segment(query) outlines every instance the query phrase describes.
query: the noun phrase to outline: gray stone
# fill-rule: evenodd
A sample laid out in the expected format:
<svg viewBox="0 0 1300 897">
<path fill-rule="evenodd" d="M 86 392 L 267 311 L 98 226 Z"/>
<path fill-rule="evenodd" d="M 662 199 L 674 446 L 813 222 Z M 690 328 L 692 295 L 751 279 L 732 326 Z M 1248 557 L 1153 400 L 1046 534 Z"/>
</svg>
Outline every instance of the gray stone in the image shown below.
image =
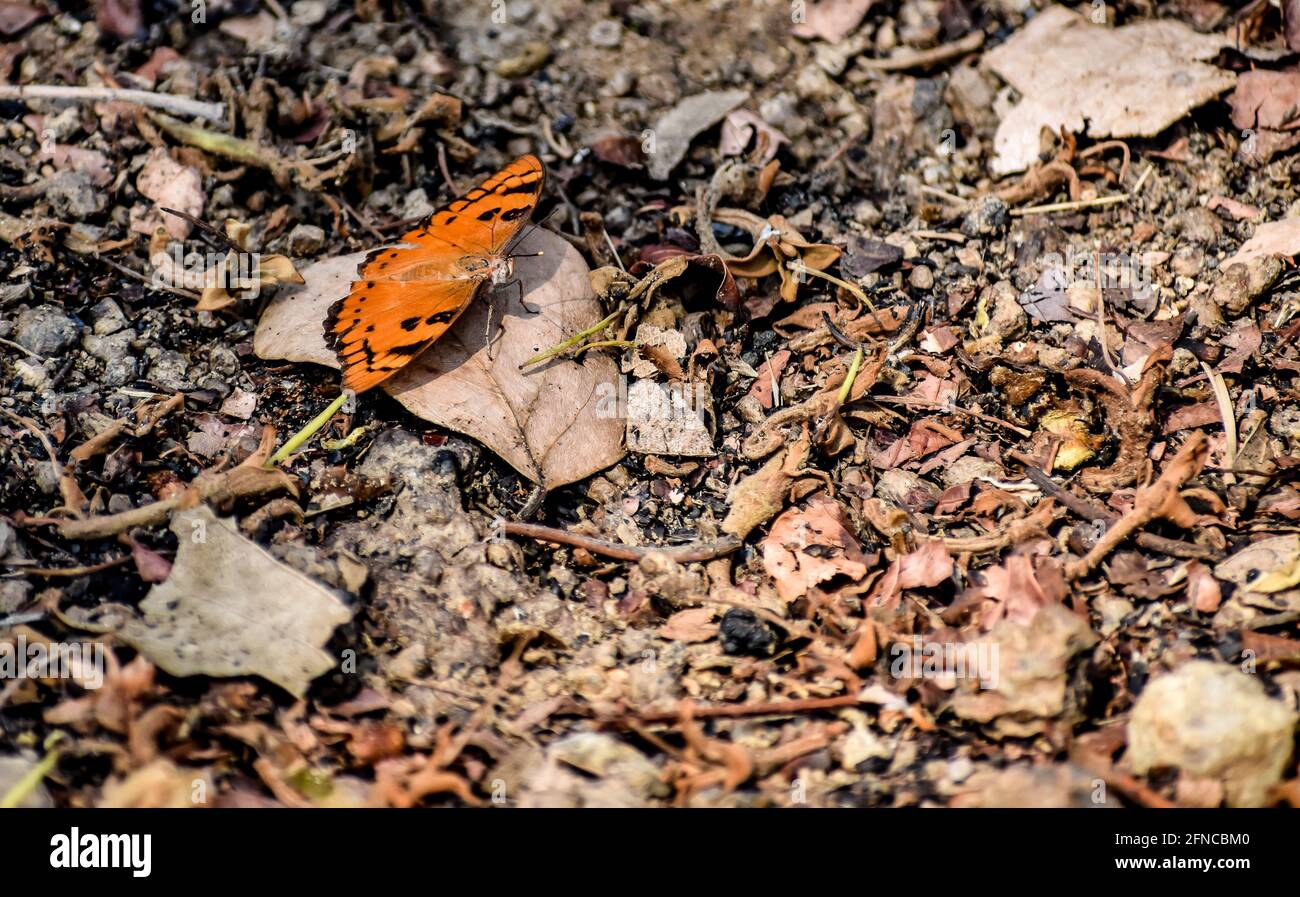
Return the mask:
<svg viewBox="0 0 1300 897">
<path fill-rule="evenodd" d="M 53 356 L 71 347 L 84 328 L 81 322 L 65 313 L 62 308 L 52 305 L 43 305 L 20 312 L 16 330 L 16 341 L 30 351 L 42 356 Z"/>
<path fill-rule="evenodd" d="M 174 350 L 161 350 L 151 360 L 148 372 L 149 379 L 165 389 L 180 390 L 193 388 L 193 382 L 189 377 L 189 363 L 184 356 Z"/>
<path fill-rule="evenodd" d="M 54 175 L 48 182 L 45 195 L 53 213 L 63 221 L 78 221 L 104 212 L 109 202 L 109 193 L 95 185 L 89 177 L 81 172 L 72 170 L 65 170 Z"/>
<path fill-rule="evenodd" d="M 994 236 L 1006 229 L 1009 219 L 1009 208 L 1003 200 L 995 196 L 986 196 L 964 216 L 960 229 L 963 234 L 972 238 Z"/>
<path fill-rule="evenodd" d="M 114 300 L 106 298 L 92 307 L 89 313 L 94 334 L 102 336 L 114 334 L 128 327 L 128 322 L 120 307 Z"/>
<path fill-rule="evenodd" d="M 620 45 L 622 36 L 622 27 L 620 21 L 613 19 L 603 19 L 593 23 L 588 32 L 588 40 L 592 45 L 604 48 L 616 48 Z"/>
</svg>

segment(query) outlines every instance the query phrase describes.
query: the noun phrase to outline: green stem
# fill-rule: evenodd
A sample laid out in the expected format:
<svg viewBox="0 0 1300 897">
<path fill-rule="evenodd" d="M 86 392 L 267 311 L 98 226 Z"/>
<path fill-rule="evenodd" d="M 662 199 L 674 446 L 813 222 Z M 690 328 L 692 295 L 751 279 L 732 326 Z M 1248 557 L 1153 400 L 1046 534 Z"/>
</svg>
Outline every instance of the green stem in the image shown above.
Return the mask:
<svg viewBox="0 0 1300 897">
<path fill-rule="evenodd" d="M 561 354 L 588 337 L 600 332 L 611 324 L 625 313 L 625 309 L 620 308 L 592 327 L 585 330 L 547 350 L 534 356 L 521 364 L 520 368 L 531 366 Z"/>
<path fill-rule="evenodd" d="M 860 347 L 854 354 L 848 374 L 838 393 L 838 404 L 842 406 L 847 402 L 857 376 L 860 370 L 863 359 L 863 351 Z"/>
<path fill-rule="evenodd" d="M 343 406 L 350 392 L 344 391 L 322 412 L 291 438 L 275 453 L 267 464 L 270 468 L 287 460 L 304 444 L 328 423 L 332 416 Z"/>
<path fill-rule="evenodd" d="M 61 754 L 61 749 L 54 746 L 65 738 L 64 734 L 56 731 L 47 738 L 44 745 L 47 751 L 44 757 L 34 765 L 0 797 L 0 808 L 16 808 L 29 796 L 56 765 Z"/>
<path fill-rule="evenodd" d="M 858 298 L 860 302 L 866 305 L 875 313 L 876 308 L 867 295 L 860 287 L 833 275 L 810 267 L 799 260 L 790 262 L 786 266 L 798 273 L 811 275 L 828 281 L 847 290 Z"/>
<path fill-rule="evenodd" d="M 574 357 L 576 358 L 586 351 L 597 348 L 635 348 L 641 345 L 640 341 L 632 340 L 608 340 L 606 341 L 598 341 L 585 344 L 577 348 L 574 352 Z"/>
</svg>

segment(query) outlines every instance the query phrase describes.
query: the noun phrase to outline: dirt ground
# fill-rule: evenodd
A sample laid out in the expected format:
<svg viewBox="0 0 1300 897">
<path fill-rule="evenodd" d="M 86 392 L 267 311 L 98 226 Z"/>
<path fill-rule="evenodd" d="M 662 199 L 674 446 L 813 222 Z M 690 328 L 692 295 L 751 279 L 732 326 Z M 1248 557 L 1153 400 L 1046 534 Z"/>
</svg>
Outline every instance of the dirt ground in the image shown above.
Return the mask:
<svg viewBox="0 0 1300 897">
<path fill-rule="evenodd" d="M 1032 0 L 861 0 L 704 2 L 197 0 L 188 13 L 163 3 L 0 0 L 0 374 L 0 794 L 6 802 L 66 806 L 1251 806 L 1300 802 L 1293 751 L 1300 696 L 1300 503 L 1292 451 L 1300 437 L 1295 268 L 1300 4 L 1126 1 L 1065 8 Z M 267 459 L 340 395 L 322 309 L 346 293 L 357 261 L 526 152 L 547 169 L 529 236 L 547 254 L 515 260 L 521 284 L 481 291 L 459 328 L 420 357 L 423 374 L 360 393 L 287 458 Z M 204 274 L 230 257 L 257 259 L 258 288 L 214 286 Z M 20 672 L 4 660 L 76 646 L 87 664 Z M 618 311 L 591 349 L 561 344 Z M 555 345 L 559 356 L 521 374 L 515 361 Z M 11 87 L 103 87 L 70 99 Z"/>
</svg>

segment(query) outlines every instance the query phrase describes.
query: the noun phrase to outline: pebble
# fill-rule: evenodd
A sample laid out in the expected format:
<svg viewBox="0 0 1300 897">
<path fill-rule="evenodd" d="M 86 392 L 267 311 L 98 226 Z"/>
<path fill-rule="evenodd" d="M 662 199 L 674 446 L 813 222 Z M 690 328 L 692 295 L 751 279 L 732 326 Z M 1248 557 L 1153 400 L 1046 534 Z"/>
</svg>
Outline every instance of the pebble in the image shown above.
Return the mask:
<svg viewBox="0 0 1300 897">
<path fill-rule="evenodd" d="M 918 265 L 912 269 L 909 275 L 909 282 L 910 286 L 917 290 L 928 291 L 934 286 L 934 275 L 928 266 L 924 265 Z"/>
<path fill-rule="evenodd" d="M 150 363 L 148 375 L 150 380 L 160 387 L 170 390 L 181 390 L 193 388 L 193 384 L 188 375 L 189 363 L 182 354 L 172 350 L 159 350 Z"/>
<path fill-rule="evenodd" d="M 128 326 L 128 322 L 121 308 L 114 300 L 107 298 L 102 300 L 90 309 L 89 316 L 92 323 L 92 331 L 96 335 L 102 336 L 117 333 Z"/>
<path fill-rule="evenodd" d="M 288 243 L 289 253 L 296 257 L 301 257 L 314 255 L 320 251 L 325 242 L 325 232 L 320 226 L 307 224 L 298 224 L 293 228 L 288 237 Z"/>
<path fill-rule="evenodd" d="M 74 344 L 83 329 L 82 323 L 64 312 L 62 308 L 52 305 L 42 305 L 22 311 L 18 318 L 15 340 L 23 347 L 41 356 L 52 356 L 64 351 Z"/>
<path fill-rule="evenodd" d="M 1216 242 L 1222 230 L 1222 223 L 1216 214 L 1203 206 L 1195 206 L 1179 214 L 1174 221 L 1176 230 L 1185 241 L 1203 244 L 1211 244 Z"/>
<path fill-rule="evenodd" d="M 622 37 L 622 27 L 620 21 L 613 19 L 603 19 L 593 23 L 588 32 L 588 41 L 594 46 L 611 49 L 619 47 Z"/>
<path fill-rule="evenodd" d="M 53 213 L 62 220 L 77 221 L 103 213 L 106 209 L 110 199 L 108 191 L 98 188 L 88 176 L 79 171 L 65 170 L 54 175 L 47 183 L 45 195 Z"/>
<path fill-rule="evenodd" d="M 1231 665 L 1196 659 L 1152 681 L 1138 698 L 1129 718 L 1127 762 L 1139 775 L 1158 767 L 1175 767 L 1222 783 L 1230 807 L 1259 807 L 1268 803 L 1270 789 L 1279 781 L 1291 755 L 1297 716 L 1287 705 L 1268 696 L 1260 680 Z"/>
<path fill-rule="evenodd" d="M 985 237 L 1000 234 L 1007 226 L 1009 219 L 1009 210 L 1007 204 L 1001 199 L 995 196 L 986 196 L 964 216 L 960 229 L 963 234 L 970 238 Z"/>
</svg>

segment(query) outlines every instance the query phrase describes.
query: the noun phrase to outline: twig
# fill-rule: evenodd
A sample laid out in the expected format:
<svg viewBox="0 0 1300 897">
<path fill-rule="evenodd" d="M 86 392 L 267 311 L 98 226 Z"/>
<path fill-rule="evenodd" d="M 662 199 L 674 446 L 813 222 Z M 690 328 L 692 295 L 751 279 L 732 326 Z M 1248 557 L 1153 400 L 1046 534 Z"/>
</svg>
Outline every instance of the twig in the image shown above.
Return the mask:
<svg viewBox="0 0 1300 897">
<path fill-rule="evenodd" d="M 1026 438 L 1034 436 L 1031 431 L 991 415 L 967 409 L 950 402 L 941 402 L 906 396 L 869 396 L 871 401 L 939 409 L 949 413 L 956 413 L 966 415 L 979 420 L 1006 428 Z"/>
<path fill-rule="evenodd" d="M 1157 519 L 1163 518 L 1185 528 L 1195 524 L 1196 516 L 1178 492 L 1184 483 L 1200 472 L 1208 454 L 1208 441 L 1204 433 L 1197 429 L 1166 466 L 1154 485 L 1137 490 L 1132 509 L 1117 520 L 1082 559 L 1070 563 L 1065 570 L 1067 580 L 1076 580 L 1088 574 L 1112 551 L 1126 539 Z"/>
<path fill-rule="evenodd" d="M 4 345 L 17 350 L 39 362 L 46 360 L 41 356 L 18 343 L 4 338 L 0 338 L 0 345 Z"/>
<path fill-rule="evenodd" d="M 506 520 L 501 527 L 506 534 L 525 536 L 542 541 L 557 543 L 585 549 L 593 553 L 628 561 L 637 561 L 651 554 L 662 554 L 680 563 L 710 560 L 733 552 L 741 546 L 741 540 L 729 537 L 725 537 L 715 542 L 676 548 L 652 546 L 627 546 L 573 533 L 547 526 Z"/>
<path fill-rule="evenodd" d="M 131 560 L 131 555 L 125 555 L 115 559 L 92 565 L 62 568 L 28 568 L 19 570 L 19 575 L 26 576 L 36 576 L 49 578 L 54 577 L 76 577 L 98 572 L 118 566 Z"/>
<path fill-rule="evenodd" d="M 287 441 L 270 459 L 267 466 L 272 467 L 285 462 L 304 444 L 322 428 L 344 404 L 351 391 L 345 390 L 323 411 Z"/>
<path fill-rule="evenodd" d="M 100 87 L 46 85 L 0 85 L 0 99 L 21 100 L 35 99 L 70 100 L 85 102 L 114 101 L 130 103 L 164 110 L 180 115 L 186 115 L 221 122 L 225 116 L 225 103 L 200 101 L 185 97 L 136 89 Z"/>
<path fill-rule="evenodd" d="M 1017 217 L 1063 211 L 1070 211 L 1111 205 L 1129 200 L 1133 194 L 1125 193 L 1121 194 L 1095 198 L 1087 200 L 1068 201 L 1010 210 L 1010 216 Z"/>
<path fill-rule="evenodd" d="M 542 362 L 559 355 L 581 342 L 586 338 L 602 331 L 625 313 L 626 309 L 619 308 L 592 327 L 580 332 L 549 349 L 536 355 L 519 365 L 520 369 Z"/>
<path fill-rule="evenodd" d="M 739 704 L 724 704 L 693 707 L 691 714 L 693 718 L 730 718 L 767 715 L 783 715 L 854 706 L 863 702 L 855 693 L 825 698 L 813 698 Z M 680 711 L 636 713 L 637 718 L 643 722 L 675 722 L 680 719 Z"/>
<path fill-rule="evenodd" d="M 855 65 L 861 68 L 883 72 L 903 71 L 909 69 L 930 67 L 974 51 L 984 44 L 985 34 L 977 29 L 957 40 L 928 50 L 912 51 L 908 47 L 892 57 L 883 59 L 865 58 L 857 59 Z"/>
</svg>

